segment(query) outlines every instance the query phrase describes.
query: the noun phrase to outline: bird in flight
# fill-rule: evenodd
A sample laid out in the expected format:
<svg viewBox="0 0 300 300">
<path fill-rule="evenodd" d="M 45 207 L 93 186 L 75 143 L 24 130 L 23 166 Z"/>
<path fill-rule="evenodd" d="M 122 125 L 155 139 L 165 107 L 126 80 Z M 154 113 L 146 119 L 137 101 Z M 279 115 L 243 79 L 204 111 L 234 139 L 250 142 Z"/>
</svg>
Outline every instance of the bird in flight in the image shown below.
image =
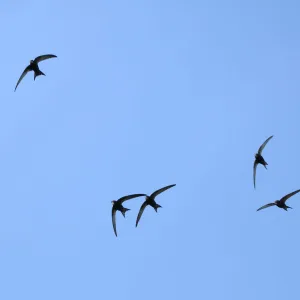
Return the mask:
<svg viewBox="0 0 300 300">
<path fill-rule="evenodd" d="M 15 92 L 18 86 L 21 81 L 29 71 L 34 71 L 34 81 L 36 77 L 42 75 L 46 76 L 45 75 L 39 68 L 38 63 L 44 60 L 51 58 L 56 58 L 57 56 L 52 54 L 48 54 L 46 55 L 42 55 L 37 57 L 33 60 L 31 60 L 29 65 L 25 68 L 18 81 L 16 85 L 15 90 Z"/>
<path fill-rule="evenodd" d="M 154 209 L 157 213 L 157 208 L 162 207 L 154 201 L 156 196 L 170 188 L 174 187 L 177 184 L 173 184 L 162 188 L 152 193 L 150 196 L 146 195 L 146 199 L 142 205 L 141 206 L 137 217 L 136 224 L 136 228 L 138 224 L 141 217 L 143 213 L 145 208 L 149 205 L 154 208 Z"/>
<path fill-rule="evenodd" d="M 124 202 L 131 199 L 142 196 L 145 196 L 145 194 L 131 194 L 133 195 L 128 195 L 121 198 L 117 200 L 111 201 L 113 206 L 112 207 L 112 222 L 114 231 L 116 236 L 117 236 L 116 223 L 116 212 L 117 210 L 121 212 L 125 219 L 125 215 L 126 211 L 131 210 L 122 206 L 123 202 Z"/>
<path fill-rule="evenodd" d="M 261 155 L 264 148 L 269 141 L 273 136 L 273 135 L 271 136 L 265 140 L 265 142 L 259 147 L 258 151 L 255 155 L 255 159 L 253 169 L 253 177 L 254 187 L 255 189 L 256 181 L 256 169 L 258 164 L 261 164 L 267 169 L 266 165 L 268 165 L 266 161 L 264 159 L 262 155 Z"/>
<path fill-rule="evenodd" d="M 281 200 L 276 200 L 275 202 L 267 204 L 263 206 L 256 210 L 258 211 L 275 205 L 278 207 L 283 209 L 287 211 L 288 208 L 292 208 L 288 206 L 285 203 L 289 198 L 296 194 L 300 191 L 300 189 L 299 189 L 295 191 L 289 194 L 288 194 L 280 199 Z"/>
</svg>

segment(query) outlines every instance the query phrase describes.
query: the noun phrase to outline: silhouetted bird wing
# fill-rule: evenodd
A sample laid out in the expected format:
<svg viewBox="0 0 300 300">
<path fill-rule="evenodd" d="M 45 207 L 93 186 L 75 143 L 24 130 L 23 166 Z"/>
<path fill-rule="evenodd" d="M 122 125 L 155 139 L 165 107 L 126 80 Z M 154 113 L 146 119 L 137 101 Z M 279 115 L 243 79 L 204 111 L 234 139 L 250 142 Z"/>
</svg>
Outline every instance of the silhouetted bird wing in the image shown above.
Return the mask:
<svg viewBox="0 0 300 300">
<path fill-rule="evenodd" d="M 148 204 L 147 201 L 147 199 L 141 206 L 137 217 L 136 224 L 136 228 L 137 226 L 139 221 L 144 211 L 144 210 Z"/>
<path fill-rule="evenodd" d="M 15 92 L 18 86 L 21 81 L 30 70 L 30 66 L 27 66 L 24 70 L 19 79 L 16 85 L 15 90 Z"/>
<path fill-rule="evenodd" d="M 300 189 L 298 190 L 297 190 L 293 192 L 288 194 L 280 199 L 280 202 L 284 203 L 291 197 L 296 194 L 300 191 Z"/>
<path fill-rule="evenodd" d="M 271 136 L 268 138 L 267 139 L 260 147 L 258 151 L 258 154 L 262 155 L 261 154 L 264 148 L 268 142 L 273 136 L 274 135 Z"/>
<path fill-rule="evenodd" d="M 116 210 L 113 206 L 112 208 L 112 222 L 114 231 L 116 236 L 117 236 L 116 223 Z"/>
<path fill-rule="evenodd" d="M 257 210 L 257 211 L 273 206 L 277 204 L 273 203 L 270 203 L 268 204 L 267 204 L 263 206 L 258 209 Z"/>
<path fill-rule="evenodd" d="M 154 199 L 156 196 L 170 188 L 176 185 L 177 184 L 171 184 L 173 185 L 169 185 L 158 190 L 154 192 L 149 196 Z"/>
<path fill-rule="evenodd" d="M 256 169 L 258 164 L 256 160 L 254 161 L 253 170 L 253 175 L 254 189 L 256 186 Z"/>
<path fill-rule="evenodd" d="M 57 57 L 56 55 L 48 54 L 47 55 L 43 55 L 39 56 L 34 59 L 35 62 L 38 63 L 44 60 L 52 58 L 56 58 Z"/>
<path fill-rule="evenodd" d="M 118 202 L 122 203 L 121 204 L 126 201 L 137 197 L 146 196 L 146 194 L 130 194 L 132 195 L 128 195 L 123 197 L 119 199 L 118 198 Z"/>
</svg>

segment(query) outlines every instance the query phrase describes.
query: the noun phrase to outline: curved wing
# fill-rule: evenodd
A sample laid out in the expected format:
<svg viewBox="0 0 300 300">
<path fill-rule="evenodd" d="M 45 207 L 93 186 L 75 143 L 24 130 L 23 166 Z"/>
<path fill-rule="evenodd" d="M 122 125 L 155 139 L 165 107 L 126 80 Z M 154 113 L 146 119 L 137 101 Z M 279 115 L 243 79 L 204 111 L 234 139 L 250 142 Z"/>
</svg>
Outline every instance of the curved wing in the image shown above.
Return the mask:
<svg viewBox="0 0 300 300">
<path fill-rule="evenodd" d="M 253 177 L 254 189 L 256 186 L 256 169 L 258 164 L 256 160 L 255 160 L 253 168 Z"/>
<path fill-rule="evenodd" d="M 280 199 L 280 202 L 284 203 L 291 197 L 296 194 L 300 191 L 300 189 L 298 190 L 297 190 L 293 192 L 288 194 Z"/>
<path fill-rule="evenodd" d="M 27 66 L 24 70 L 19 79 L 16 85 L 15 90 L 15 92 L 18 86 L 21 81 L 30 70 L 30 66 Z"/>
<path fill-rule="evenodd" d="M 173 185 L 169 185 L 158 190 L 154 192 L 150 195 L 150 196 L 153 200 L 156 196 L 170 188 L 176 185 L 177 184 L 171 184 Z"/>
<path fill-rule="evenodd" d="M 113 206 L 112 208 L 112 222 L 115 235 L 117 236 L 116 223 L 116 208 L 115 210 Z"/>
<path fill-rule="evenodd" d="M 268 138 L 266 140 L 260 147 L 258 151 L 259 154 L 261 154 L 264 148 L 268 142 L 273 136 L 273 135 Z"/>
<path fill-rule="evenodd" d="M 257 211 L 273 206 L 277 204 L 273 203 L 270 203 L 268 204 L 267 204 L 263 206 L 258 209 L 257 210 Z"/>
<path fill-rule="evenodd" d="M 123 197 L 119 199 L 118 198 L 118 202 L 122 204 L 122 203 L 126 201 L 137 197 L 146 196 L 146 194 L 130 194 L 132 195 L 128 195 Z"/>
<path fill-rule="evenodd" d="M 142 205 L 140 208 L 137 218 L 136 223 L 136 228 L 137 226 L 139 221 L 144 211 L 144 210 L 148 204 L 147 201 L 147 199 Z"/>
<path fill-rule="evenodd" d="M 48 54 L 47 55 L 43 55 L 39 56 L 34 59 L 35 62 L 38 63 L 44 60 L 52 58 L 56 58 L 57 57 L 56 55 Z"/>
</svg>

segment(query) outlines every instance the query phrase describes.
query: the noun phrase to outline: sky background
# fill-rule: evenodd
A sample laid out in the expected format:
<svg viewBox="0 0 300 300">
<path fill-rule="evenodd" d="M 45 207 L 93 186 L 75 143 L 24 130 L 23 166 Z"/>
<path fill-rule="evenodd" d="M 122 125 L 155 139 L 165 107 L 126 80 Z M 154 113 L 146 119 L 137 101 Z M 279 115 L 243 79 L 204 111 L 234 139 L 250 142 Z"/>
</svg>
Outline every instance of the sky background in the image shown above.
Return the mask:
<svg viewBox="0 0 300 300">
<path fill-rule="evenodd" d="M 295 209 L 286 212 L 276 207 L 256 212 L 257 208 L 299 188 L 300 150 L 299 133 L 300 1 L 224 1 L 218 0 L 194 1 L 172 0 L 116 1 L 0 1 L 1 48 L 2 66 L 0 107 L 0 298 L 7 300 L 121 299 L 125 300 L 182 299 L 250 299 L 299 299 L 300 241 L 300 195 L 296 195 L 286 203 Z M 134 222 L 144 198 L 137 198 L 123 204 L 130 209 L 125 218 L 117 211 L 118 238 L 114 235 L 111 218 L 111 201 L 132 193 L 149 193 L 172 183 L 178 184 L 155 199 L 162 207 L 157 213 L 150 207 L 146 208 L 137 229 Z M 31 59 L 47 53 L 56 54 L 58 58 L 40 62 L 40 68 L 46 75 L 33 80 L 33 74 L 29 73 L 14 92 L 17 80 Z M 253 188 L 252 173 L 254 154 L 269 135 L 275 135 L 264 150 L 264 157 L 269 165 L 267 171 L 260 165 L 257 169 L 257 190 Z"/>
</svg>

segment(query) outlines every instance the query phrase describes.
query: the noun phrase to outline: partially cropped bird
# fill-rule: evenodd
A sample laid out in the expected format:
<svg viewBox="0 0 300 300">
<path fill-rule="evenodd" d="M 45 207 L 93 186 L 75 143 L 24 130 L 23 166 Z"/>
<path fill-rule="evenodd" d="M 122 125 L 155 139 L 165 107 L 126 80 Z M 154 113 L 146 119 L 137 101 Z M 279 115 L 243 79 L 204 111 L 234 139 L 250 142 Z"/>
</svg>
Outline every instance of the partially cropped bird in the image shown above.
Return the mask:
<svg viewBox="0 0 300 300">
<path fill-rule="evenodd" d="M 288 194 L 280 199 L 281 200 L 276 200 L 275 202 L 267 204 L 263 206 L 256 210 L 258 211 L 266 208 L 269 207 L 276 205 L 278 207 L 283 209 L 287 211 L 288 208 L 292 209 L 290 208 L 292 207 L 287 206 L 285 203 L 289 198 L 296 194 L 300 191 L 300 189 L 299 189 L 295 191 L 289 194 Z"/>
<path fill-rule="evenodd" d="M 160 208 L 161 206 L 155 202 L 155 198 L 156 196 L 170 188 L 174 187 L 177 184 L 172 184 L 155 191 L 150 196 L 146 195 L 146 199 L 140 208 L 137 218 L 136 223 L 136 228 L 138 224 L 141 217 L 143 213 L 145 208 L 149 205 L 154 208 L 154 209 L 157 213 L 157 208 Z"/>
<path fill-rule="evenodd" d="M 145 196 L 145 194 L 132 194 L 123 197 L 117 200 L 111 201 L 113 206 L 112 207 L 112 222 L 114 231 L 116 236 L 117 236 L 116 223 L 116 212 L 117 210 L 121 212 L 125 219 L 125 215 L 126 211 L 131 210 L 122 206 L 123 202 L 124 202 L 131 199 L 142 196 Z"/>
<path fill-rule="evenodd" d="M 262 155 L 261 155 L 264 148 L 268 142 L 273 136 L 272 134 L 260 147 L 259 147 L 258 151 L 255 155 L 255 159 L 253 169 L 253 177 L 254 187 L 255 189 L 256 181 L 256 169 L 258 164 L 261 164 L 267 169 L 266 165 L 268 165 L 267 163 L 264 159 Z"/>
<path fill-rule="evenodd" d="M 33 60 L 30 61 L 30 63 L 25 69 L 21 75 L 16 85 L 15 90 L 15 92 L 18 86 L 21 81 L 29 71 L 33 71 L 34 73 L 34 81 L 37 76 L 44 75 L 45 77 L 45 75 L 39 68 L 38 63 L 44 60 L 51 58 L 56 58 L 57 56 L 52 54 L 48 54 L 46 55 L 42 55 L 37 57 Z"/>
</svg>

